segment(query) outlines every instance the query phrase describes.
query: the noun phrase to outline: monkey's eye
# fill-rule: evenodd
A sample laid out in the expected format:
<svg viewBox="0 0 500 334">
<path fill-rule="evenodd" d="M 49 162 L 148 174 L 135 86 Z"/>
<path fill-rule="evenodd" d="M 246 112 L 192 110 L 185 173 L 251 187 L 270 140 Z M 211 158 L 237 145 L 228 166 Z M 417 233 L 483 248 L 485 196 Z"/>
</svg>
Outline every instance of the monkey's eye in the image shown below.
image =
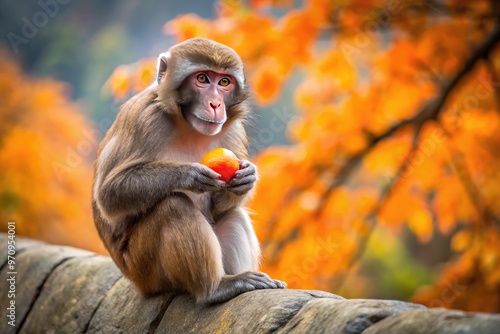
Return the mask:
<svg viewBox="0 0 500 334">
<path fill-rule="evenodd" d="M 219 81 L 219 85 L 223 86 L 224 87 L 228 86 L 230 84 L 230 80 L 227 78 L 223 78 Z"/>
<path fill-rule="evenodd" d="M 206 75 L 202 73 L 197 76 L 197 81 L 201 83 L 208 83 L 209 81 Z"/>
</svg>

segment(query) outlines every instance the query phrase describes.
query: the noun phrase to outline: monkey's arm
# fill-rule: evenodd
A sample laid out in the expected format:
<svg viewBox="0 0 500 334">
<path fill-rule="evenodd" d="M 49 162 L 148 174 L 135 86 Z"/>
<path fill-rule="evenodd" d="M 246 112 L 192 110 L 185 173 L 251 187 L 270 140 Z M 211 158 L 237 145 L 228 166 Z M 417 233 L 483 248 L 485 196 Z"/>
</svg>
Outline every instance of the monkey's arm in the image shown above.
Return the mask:
<svg viewBox="0 0 500 334">
<path fill-rule="evenodd" d="M 184 164 L 166 161 L 152 161 L 134 160 L 116 167 L 106 176 L 103 182 L 99 185 L 97 199 L 100 206 L 108 216 L 138 214 L 147 210 L 153 206 L 160 200 L 166 197 L 169 193 L 186 190 L 199 193 L 219 190 L 225 183 L 217 179 L 220 175 L 207 167 L 197 163 L 189 164 Z"/>
<path fill-rule="evenodd" d="M 251 191 L 254 187 L 255 183 L 257 180 L 257 170 L 255 165 L 246 160 L 241 160 L 240 165 L 240 170 L 236 172 L 235 176 L 226 184 L 226 188 L 212 194 L 212 215 L 216 221 L 217 219 L 230 210 L 240 206 L 246 202 L 251 196 L 253 192 Z"/>
</svg>

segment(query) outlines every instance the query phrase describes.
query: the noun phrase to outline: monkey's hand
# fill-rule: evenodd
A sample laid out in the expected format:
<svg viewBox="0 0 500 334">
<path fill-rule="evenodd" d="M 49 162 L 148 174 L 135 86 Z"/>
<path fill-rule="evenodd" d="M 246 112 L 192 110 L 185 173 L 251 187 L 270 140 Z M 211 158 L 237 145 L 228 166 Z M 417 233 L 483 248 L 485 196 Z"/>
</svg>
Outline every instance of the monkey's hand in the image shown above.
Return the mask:
<svg viewBox="0 0 500 334">
<path fill-rule="evenodd" d="M 245 160 L 240 160 L 240 170 L 237 171 L 233 177 L 227 184 L 227 190 L 237 195 L 243 195 L 249 192 L 254 186 L 257 179 L 257 169 L 255 165 L 249 161 Z"/>
<path fill-rule="evenodd" d="M 214 192 L 212 196 L 212 214 L 215 220 L 217 219 L 227 212 L 239 206 L 247 199 L 247 195 L 254 186 L 257 179 L 257 169 L 255 165 L 250 162 L 245 160 L 240 160 L 240 168 L 229 182 L 225 183 L 225 187 L 220 191 Z"/>
<path fill-rule="evenodd" d="M 198 193 L 211 192 L 221 190 L 225 186 L 225 182 L 218 179 L 220 175 L 211 169 L 201 164 L 197 163 L 194 163 L 189 166 L 187 173 L 184 177 L 183 184 L 184 182 L 185 189 Z"/>
</svg>

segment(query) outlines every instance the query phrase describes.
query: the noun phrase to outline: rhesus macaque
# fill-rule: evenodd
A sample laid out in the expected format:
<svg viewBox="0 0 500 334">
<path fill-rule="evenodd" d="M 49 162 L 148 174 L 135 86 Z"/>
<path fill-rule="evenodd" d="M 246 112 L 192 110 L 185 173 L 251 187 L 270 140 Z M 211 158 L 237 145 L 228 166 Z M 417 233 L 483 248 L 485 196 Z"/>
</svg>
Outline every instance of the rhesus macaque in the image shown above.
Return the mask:
<svg viewBox="0 0 500 334">
<path fill-rule="evenodd" d="M 152 295 L 167 291 L 185 291 L 195 297 L 198 302 L 208 304 L 224 302 L 249 290 L 284 288 L 285 284 L 258 271 L 260 252 L 259 245 L 248 214 L 243 207 L 251 193 L 257 179 L 256 166 L 248 161 L 246 134 L 243 125 L 250 111 L 248 99 L 249 95 L 241 59 L 231 48 L 207 39 L 195 38 L 176 45 L 159 56 L 157 78 L 155 83 L 126 102 L 99 147 L 96 161 L 92 203 L 96 227 L 111 256 L 126 277 L 133 281 L 143 295 Z M 217 173 L 198 163 L 206 152 L 219 147 L 224 147 L 234 152 L 240 160 L 240 169 L 228 183 L 222 181 Z"/>
</svg>

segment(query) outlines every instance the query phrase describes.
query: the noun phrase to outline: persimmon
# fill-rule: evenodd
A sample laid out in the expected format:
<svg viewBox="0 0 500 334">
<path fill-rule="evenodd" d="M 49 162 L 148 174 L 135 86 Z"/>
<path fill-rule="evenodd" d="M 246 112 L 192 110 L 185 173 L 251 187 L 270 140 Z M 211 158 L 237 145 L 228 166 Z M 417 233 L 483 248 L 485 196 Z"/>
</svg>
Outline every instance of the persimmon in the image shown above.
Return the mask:
<svg viewBox="0 0 500 334">
<path fill-rule="evenodd" d="M 227 149 L 223 148 L 218 148 L 208 152 L 204 155 L 201 161 L 202 164 L 210 168 L 221 175 L 220 179 L 226 182 L 228 182 L 240 168 L 238 159 L 235 154 L 231 151 Z"/>
</svg>

